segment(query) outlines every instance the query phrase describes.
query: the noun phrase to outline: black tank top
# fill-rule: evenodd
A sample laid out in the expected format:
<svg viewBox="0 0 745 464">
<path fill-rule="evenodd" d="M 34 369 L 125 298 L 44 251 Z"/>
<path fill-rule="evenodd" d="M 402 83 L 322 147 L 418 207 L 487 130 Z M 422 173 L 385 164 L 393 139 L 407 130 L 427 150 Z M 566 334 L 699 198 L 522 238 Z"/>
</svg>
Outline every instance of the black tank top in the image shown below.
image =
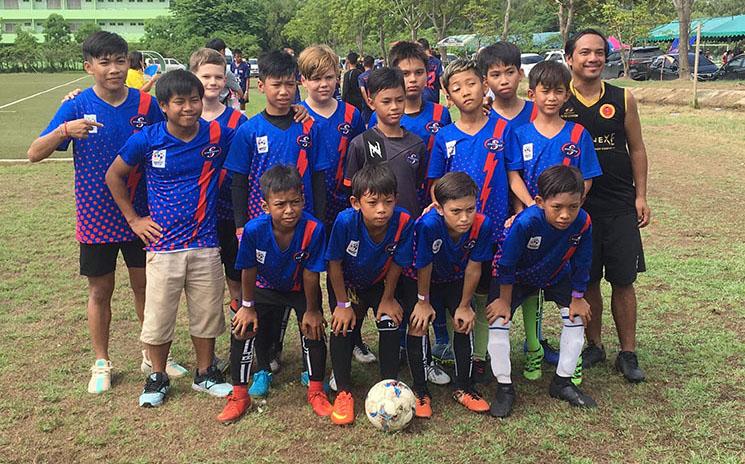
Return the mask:
<svg viewBox="0 0 745 464">
<path fill-rule="evenodd" d="M 563 119 L 578 123 L 585 127 L 591 134 L 601 167 L 603 172 L 602 176 L 594 178 L 592 186 L 583 208 L 593 217 L 604 217 L 631 213 L 635 213 L 635 190 L 630 157 L 625 132 L 625 120 L 626 106 L 624 89 L 603 82 L 604 90 L 599 100 L 588 107 L 572 92 L 571 96 L 560 112 Z"/>
</svg>

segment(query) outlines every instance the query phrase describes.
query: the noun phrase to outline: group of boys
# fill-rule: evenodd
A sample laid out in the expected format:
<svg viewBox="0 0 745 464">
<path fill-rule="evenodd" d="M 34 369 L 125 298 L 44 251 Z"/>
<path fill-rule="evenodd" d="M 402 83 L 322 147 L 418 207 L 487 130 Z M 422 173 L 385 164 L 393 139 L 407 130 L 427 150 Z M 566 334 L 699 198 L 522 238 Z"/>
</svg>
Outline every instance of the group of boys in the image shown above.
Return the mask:
<svg viewBox="0 0 745 464">
<path fill-rule="evenodd" d="M 561 348 L 549 394 L 580 407 L 596 406 L 592 398 L 577 387 L 581 381 L 581 352 L 590 311 L 582 295 L 587 287 L 592 250 L 590 217 L 580 207 L 593 181 L 601 172 L 591 138 L 581 125 L 561 120 L 560 110 L 569 97 L 570 73 L 562 64 L 539 63 L 529 75 L 529 102 L 517 97 L 521 52 L 504 41 L 480 51 L 477 62 L 459 59 L 448 65 L 441 77 L 442 88 L 461 116 L 454 124 L 446 107 L 422 98 L 430 79 L 430 58 L 420 44 L 400 41 L 390 50 L 390 66 L 371 71 L 365 82 L 366 101 L 372 111 L 368 129 L 358 109 L 333 98 L 338 80 L 338 56 L 326 45 L 308 47 L 297 58 L 277 50 L 260 57 L 258 88 L 266 97 L 266 109 L 250 118 L 220 102 L 226 67 L 222 54 L 205 48 L 192 54 L 189 71 L 168 72 L 157 82 L 156 97 L 125 88 L 127 43 L 114 33 L 96 32 L 82 44 L 86 69 L 96 84 L 63 105 L 28 153 L 35 162 L 74 141 L 77 226 L 82 274 L 89 277 L 88 317 L 96 358 L 88 391 L 98 394 L 109 389 L 112 367 L 108 354 L 110 304 L 118 251 L 125 256 L 142 326 L 143 370 L 148 375 L 138 404 L 148 407 L 163 405 L 171 380 L 188 372 L 169 357 L 181 292 L 186 293 L 190 332 L 197 358 L 193 389 L 228 399 L 218 421 L 232 423 L 250 408 L 251 398 L 267 396 L 289 309 L 294 309 L 299 327 L 307 400 L 315 413 L 343 426 L 355 420 L 350 361 L 363 346 L 360 329 L 367 311 L 372 308 L 378 333 L 380 378 L 398 378 L 401 358 L 407 359 L 417 400 L 416 417 L 432 417 L 428 380 L 435 380 L 433 352 L 444 357 L 451 345 L 455 366 L 454 399 L 469 410 L 506 418 L 516 398 L 510 375 L 509 331 L 512 314 L 521 304 L 526 324 L 527 356 L 525 378 L 539 379 L 544 350 L 540 337 L 539 292 L 559 306 L 562 317 Z M 230 384 L 226 382 L 215 354 L 215 340 L 224 330 L 223 297 L 226 277 L 231 299 Z M 491 406 L 474 388 L 486 366 L 488 352 L 498 385 Z M 326 271 L 331 333 L 327 345 L 320 279 Z M 327 347 L 330 354 L 336 398 L 331 404 L 325 386 Z M 308 96 L 301 107 L 293 105 L 298 69 Z M 487 88 L 496 95 L 491 108 L 483 108 Z M 429 346 L 429 325 L 435 329 L 436 345 Z M 452 335 L 447 332 L 446 314 L 452 317 Z"/>
</svg>

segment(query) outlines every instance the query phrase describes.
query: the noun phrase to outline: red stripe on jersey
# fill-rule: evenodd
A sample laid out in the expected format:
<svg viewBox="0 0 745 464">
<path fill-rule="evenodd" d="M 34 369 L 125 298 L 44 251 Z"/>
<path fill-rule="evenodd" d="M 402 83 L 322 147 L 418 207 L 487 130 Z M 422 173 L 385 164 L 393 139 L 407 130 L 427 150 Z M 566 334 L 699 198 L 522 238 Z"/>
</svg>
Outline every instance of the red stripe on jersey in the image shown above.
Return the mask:
<svg viewBox="0 0 745 464">
<path fill-rule="evenodd" d="M 476 213 L 474 217 L 474 221 L 470 230 L 468 242 L 474 242 L 474 246 L 480 232 L 482 226 L 485 220 L 485 216 L 480 213 Z M 464 258 L 468 258 L 473 248 L 474 247 L 470 247 L 465 249 Z"/>
<path fill-rule="evenodd" d="M 571 143 L 575 144 L 579 143 L 583 130 L 584 132 L 584 127 L 579 124 L 575 123 L 571 131 L 570 139 Z M 565 166 L 569 166 L 571 163 L 571 157 L 566 155 L 565 155 L 561 163 Z"/>
<path fill-rule="evenodd" d="M 143 116 L 147 116 L 151 104 L 152 96 L 148 93 L 140 91 L 140 95 L 137 114 Z"/>
<path fill-rule="evenodd" d="M 308 248 L 317 224 L 312 221 L 307 221 L 304 229 L 303 236 L 301 243 L 301 248 L 300 253 L 303 254 L 307 251 L 307 247 Z M 301 282 L 297 281 L 299 274 L 301 270 L 301 262 L 296 263 L 296 269 L 293 275 L 292 281 L 294 282 L 293 286 L 292 291 L 299 291 L 301 288 Z"/>
<path fill-rule="evenodd" d="M 346 154 L 348 149 L 350 139 L 349 134 L 345 135 L 342 135 L 337 150 L 339 154 L 339 161 L 337 167 L 335 178 L 337 191 L 341 189 L 342 185 L 344 185 L 343 173 Z M 344 119 L 344 123 L 350 125 L 350 134 L 351 132 L 351 126 L 353 119 L 355 108 L 352 104 L 344 103 L 345 107 Z"/>
<path fill-rule="evenodd" d="M 234 110 L 231 114 L 227 123 L 227 127 L 231 129 L 235 129 L 237 126 L 240 119 L 241 113 L 238 111 Z"/>
<path fill-rule="evenodd" d="M 134 203 L 135 196 L 137 187 L 143 175 L 142 170 L 140 164 L 136 164 L 130 172 L 127 179 L 127 186 L 129 190 L 130 196 L 130 202 Z"/>
<path fill-rule="evenodd" d="M 215 119 L 208 124 L 210 124 L 209 131 L 209 143 L 215 145 L 219 144 L 220 139 L 221 135 L 221 131 L 219 123 Z"/>
<path fill-rule="evenodd" d="M 212 166 L 212 161 L 205 161 L 199 178 L 198 183 L 200 190 L 197 208 L 195 214 L 196 225 L 191 239 L 195 238 L 198 233 L 200 227 L 206 216 L 207 198 L 207 193 L 209 185 L 215 170 Z"/>
<path fill-rule="evenodd" d="M 221 169 L 218 179 L 218 188 L 221 188 L 227 174 L 227 170 L 228 169 L 225 168 Z"/>
<path fill-rule="evenodd" d="M 397 245 L 400 238 L 403 230 L 406 225 L 410 219 L 410 215 L 404 212 L 400 212 L 398 226 L 395 234 L 393 243 Z M 377 276 L 373 282 L 373 284 L 377 283 L 383 279 L 386 275 L 390 267 L 393 260 L 393 254 L 390 254 L 385 263 L 381 273 Z"/>
<path fill-rule="evenodd" d="M 308 167 L 308 157 L 306 148 L 301 148 L 298 154 L 297 167 L 301 177 L 304 177 L 306 171 Z M 303 123 L 303 135 L 309 135 L 310 131 L 313 124 L 313 119 L 309 118 L 306 122 Z M 310 142 L 313 143 L 313 141 Z"/>
<path fill-rule="evenodd" d="M 563 257 L 561 262 L 559 266 L 553 274 L 549 277 L 548 282 L 549 282 L 559 274 L 566 264 L 572 257 L 576 251 L 578 244 L 573 243 L 567 251 Z M 589 228 L 591 224 L 591 218 L 589 214 L 586 217 L 585 222 L 580 230 L 579 234 L 581 235 L 585 233 Z"/>
<path fill-rule="evenodd" d="M 538 109 L 536 105 L 534 103 L 531 113 L 530 118 L 530 122 L 533 122 L 536 118 L 538 114 Z"/>
<path fill-rule="evenodd" d="M 480 213 L 484 213 L 486 205 L 491 192 L 490 184 L 497 166 L 498 164 L 498 159 L 496 153 L 492 151 L 489 151 L 484 166 L 483 172 L 486 173 L 485 178 L 480 197 L 481 207 Z M 493 137 L 501 140 L 507 125 L 507 121 L 499 117 L 495 126 L 493 133 Z"/>
</svg>

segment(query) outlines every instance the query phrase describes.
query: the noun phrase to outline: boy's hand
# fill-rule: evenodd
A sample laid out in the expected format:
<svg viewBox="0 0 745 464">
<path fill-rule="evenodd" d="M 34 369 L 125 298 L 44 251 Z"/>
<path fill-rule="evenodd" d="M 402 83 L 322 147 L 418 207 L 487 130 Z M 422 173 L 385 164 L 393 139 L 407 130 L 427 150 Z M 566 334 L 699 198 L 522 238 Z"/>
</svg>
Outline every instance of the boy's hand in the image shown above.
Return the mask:
<svg viewBox="0 0 745 464">
<path fill-rule="evenodd" d="M 326 322 L 321 311 L 308 311 L 306 310 L 302 319 L 301 326 L 301 331 L 305 337 L 311 340 L 322 340 L 326 323 Z"/>
<path fill-rule="evenodd" d="M 302 105 L 297 104 L 290 106 L 294 112 L 294 116 L 293 118 L 295 122 L 302 123 L 306 122 L 308 119 L 312 119 L 307 109 Z"/>
<path fill-rule="evenodd" d="M 580 316 L 582 320 L 584 326 L 586 327 L 591 318 L 591 308 L 589 304 L 584 298 L 572 298 L 569 308 L 569 318 L 572 323 L 574 323 L 574 319 L 576 316 Z"/>
<path fill-rule="evenodd" d="M 345 308 L 338 306 L 333 311 L 331 326 L 333 334 L 339 337 L 339 335 L 346 336 L 348 331 L 352 330 L 356 323 L 356 316 L 352 308 Z"/>
<path fill-rule="evenodd" d="M 492 108 L 493 99 L 492 98 L 488 96 L 484 96 L 482 104 L 482 111 L 487 117 L 490 113 Z"/>
<path fill-rule="evenodd" d="M 394 298 L 382 299 L 379 305 L 377 313 L 377 321 L 381 320 L 383 315 L 389 316 L 395 323 L 395 324 L 400 326 L 403 318 L 403 311 L 398 301 Z"/>
<path fill-rule="evenodd" d="M 486 306 L 486 314 L 488 322 L 491 326 L 500 316 L 504 320 L 503 325 L 505 325 L 510 321 L 511 317 L 511 310 L 510 306 L 505 301 L 500 298 L 498 298 Z"/>
<path fill-rule="evenodd" d="M 95 127 L 104 127 L 101 123 L 82 118 L 67 123 L 65 127 L 68 136 L 77 139 L 87 139 L 91 130 Z"/>
<path fill-rule="evenodd" d="M 72 100 L 78 95 L 80 94 L 82 90 L 80 88 L 76 88 L 64 96 L 61 102 Z"/>
<path fill-rule="evenodd" d="M 142 217 L 139 216 L 128 223 L 137 236 L 148 246 L 152 243 L 154 243 L 162 237 L 161 228 L 150 216 Z"/>
<path fill-rule="evenodd" d="M 430 323 L 434 320 L 436 315 L 434 309 L 429 302 L 420 300 L 416 304 L 413 309 L 410 319 L 410 326 L 415 329 L 420 329 L 423 331 L 427 331 Z"/>
<path fill-rule="evenodd" d="M 241 241 L 244 229 L 243 227 L 239 227 L 241 228 L 236 228 L 236 236 L 240 244 L 240 240 Z"/>
<path fill-rule="evenodd" d="M 454 327 L 456 331 L 461 333 L 470 334 L 473 329 L 475 321 L 475 311 L 469 306 L 459 306 L 456 310 L 453 317 Z"/>
<path fill-rule="evenodd" d="M 257 314 L 254 308 L 248 308 L 244 306 L 240 308 L 233 318 L 231 322 L 232 333 L 238 338 L 245 339 L 255 335 L 255 334 L 258 329 L 258 319 Z"/>
<path fill-rule="evenodd" d="M 421 216 L 423 216 L 433 209 L 434 207 L 435 209 L 435 203 L 433 202 L 431 202 L 428 206 L 424 208 L 421 214 Z"/>
<path fill-rule="evenodd" d="M 506 219 L 504 224 L 504 228 L 509 228 L 512 224 L 513 223 L 516 216 L 516 214 L 515 214 Z"/>
</svg>

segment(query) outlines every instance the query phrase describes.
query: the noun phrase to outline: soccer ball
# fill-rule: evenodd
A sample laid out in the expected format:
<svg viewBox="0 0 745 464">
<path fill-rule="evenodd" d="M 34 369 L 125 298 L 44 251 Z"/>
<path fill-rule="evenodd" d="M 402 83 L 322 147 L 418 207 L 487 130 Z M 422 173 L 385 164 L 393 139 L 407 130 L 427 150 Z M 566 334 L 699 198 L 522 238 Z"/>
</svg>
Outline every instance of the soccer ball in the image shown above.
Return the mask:
<svg viewBox="0 0 745 464">
<path fill-rule="evenodd" d="M 369 390 L 365 403 L 366 414 L 371 423 L 377 428 L 388 432 L 392 432 L 404 429 L 408 426 L 414 415 L 416 404 L 416 397 L 407 385 L 397 380 L 388 379 L 379 382 Z"/>
</svg>

